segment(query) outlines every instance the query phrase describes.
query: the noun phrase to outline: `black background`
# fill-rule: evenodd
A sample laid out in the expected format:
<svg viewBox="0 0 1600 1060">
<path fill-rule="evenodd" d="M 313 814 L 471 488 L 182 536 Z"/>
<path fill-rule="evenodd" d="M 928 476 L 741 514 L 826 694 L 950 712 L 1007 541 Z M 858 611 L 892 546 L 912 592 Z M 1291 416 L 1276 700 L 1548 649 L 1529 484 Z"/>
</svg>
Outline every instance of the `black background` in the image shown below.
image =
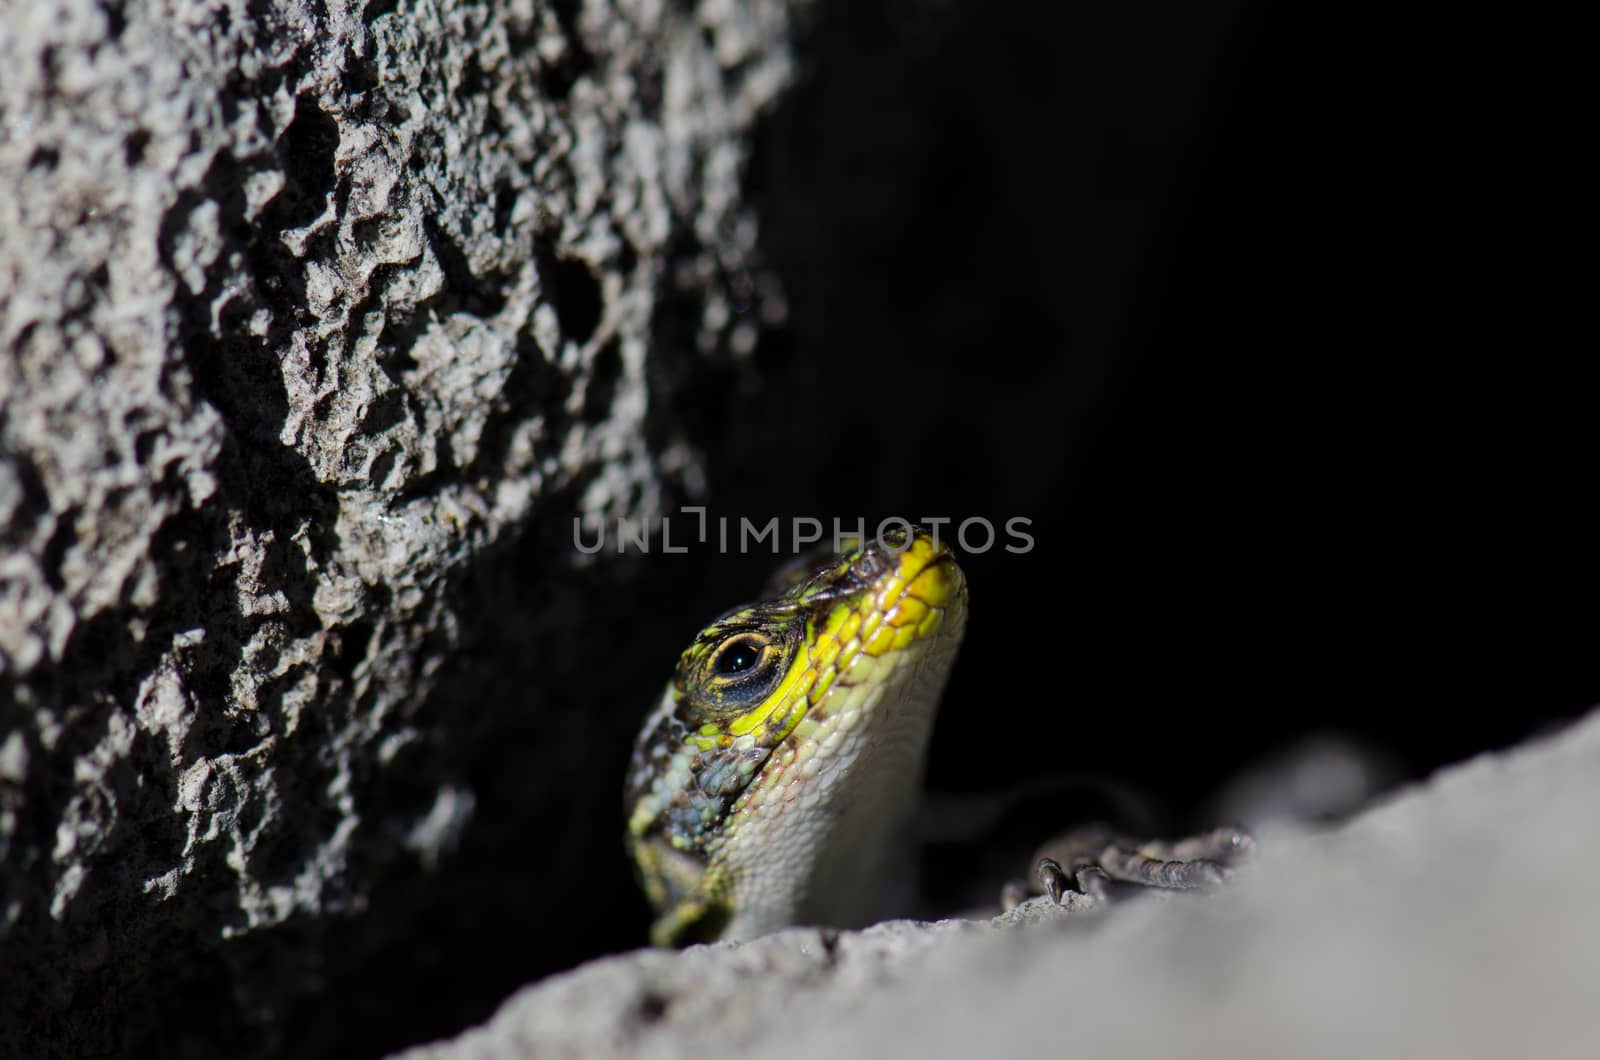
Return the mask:
<svg viewBox="0 0 1600 1060">
<path fill-rule="evenodd" d="M 1030 517 L 1034 551 L 968 556 L 973 622 L 934 737 L 930 786 L 973 790 L 1052 772 L 1089 770 L 1137 779 L 1169 801 L 1192 802 L 1255 757 L 1314 729 L 1340 729 L 1397 754 L 1411 775 L 1514 740 L 1600 700 L 1594 657 L 1593 439 L 1563 251 L 1562 68 L 1550 34 L 1508 24 L 1408 26 L 1252 4 L 1000 5 L 939 6 L 943 19 L 905 24 L 906 5 L 827 6 L 812 42 L 810 76 L 773 125 L 755 163 L 768 250 L 792 300 L 791 325 L 767 385 L 749 394 L 756 459 L 722 459 L 723 496 L 758 513 L 860 516 Z"/>
</svg>

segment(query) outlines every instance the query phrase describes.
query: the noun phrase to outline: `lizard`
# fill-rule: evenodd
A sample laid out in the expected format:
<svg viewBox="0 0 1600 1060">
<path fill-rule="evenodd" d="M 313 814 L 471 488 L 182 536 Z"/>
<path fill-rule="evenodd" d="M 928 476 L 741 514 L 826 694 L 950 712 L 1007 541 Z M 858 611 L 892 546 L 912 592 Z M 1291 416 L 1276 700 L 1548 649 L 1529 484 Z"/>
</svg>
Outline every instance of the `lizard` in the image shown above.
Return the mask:
<svg viewBox="0 0 1600 1060">
<path fill-rule="evenodd" d="M 969 606 L 967 581 L 953 551 L 935 535 L 916 528 L 846 541 L 837 553 L 803 556 L 780 567 L 758 600 L 723 613 L 692 640 L 636 741 L 625 788 L 626 845 L 655 915 L 650 941 L 659 946 L 751 938 L 792 925 L 860 927 L 893 911 L 893 886 L 906 881 L 911 827 L 921 790 L 924 759 L 937 707 L 965 630 Z M 1249 845 L 1246 832 L 1225 829 L 1176 844 L 1133 844 L 1106 830 L 1092 828 L 1045 845 L 1036 856 L 1036 888 L 1060 904 L 1069 886 L 1098 899 L 1114 880 L 1167 888 L 1198 888 L 1226 877 L 1226 862 Z M 1023 894 L 1011 883 L 1003 900 L 1013 905 Z"/>
</svg>

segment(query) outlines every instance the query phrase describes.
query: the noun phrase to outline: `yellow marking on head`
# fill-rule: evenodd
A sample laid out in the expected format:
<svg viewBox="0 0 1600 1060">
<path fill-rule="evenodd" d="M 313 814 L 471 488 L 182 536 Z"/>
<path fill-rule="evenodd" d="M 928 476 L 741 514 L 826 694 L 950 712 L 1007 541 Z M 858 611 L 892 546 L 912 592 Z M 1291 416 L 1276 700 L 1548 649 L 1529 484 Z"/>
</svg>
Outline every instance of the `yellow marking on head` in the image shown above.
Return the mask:
<svg viewBox="0 0 1600 1060">
<path fill-rule="evenodd" d="M 813 652 L 813 666 L 819 671 L 831 668 L 840 653 L 841 645 L 838 639 L 832 636 L 827 636 L 817 647 Z"/>
<path fill-rule="evenodd" d="M 803 643 L 783 679 L 761 705 L 738 717 L 728 726 L 728 732 L 738 736 L 746 735 L 765 725 L 779 707 L 790 702 L 795 695 L 804 695 L 806 686 L 812 678 L 812 647 Z"/>
<path fill-rule="evenodd" d="M 907 596 L 899 604 L 889 619 L 890 624 L 896 627 L 916 626 L 929 611 L 927 605 L 915 597 Z"/>
<path fill-rule="evenodd" d="M 838 668 L 860 653 L 875 657 L 903 649 L 941 628 L 944 610 L 961 588 L 960 574 L 954 566 L 936 562 L 942 554 L 928 538 L 918 538 L 898 556 L 895 572 L 882 577 L 874 594 L 834 605 L 821 622 L 806 620 L 806 637 L 777 687 L 756 707 L 734 718 L 725 728 L 708 721 L 689 741 L 702 750 L 731 747 L 733 739 L 770 729 L 762 738 L 784 740 L 805 715 L 808 705 L 819 701 L 833 685 Z"/>
<path fill-rule="evenodd" d="M 951 563 L 926 563 L 912 576 L 908 585 L 908 593 L 933 607 L 945 607 L 959 591 L 962 579 L 956 567 Z"/>
<path fill-rule="evenodd" d="M 867 654 L 874 657 L 882 656 L 893 648 L 896 631 L 892 625 L 880 625 L 875 633 L 864 641 L 862 650 Z"/>
<path fill-rule="evenodd" d="M 819 674 L 811 690 L 811 698 L 815 701 L 819 701 L 827 695 L 837 676 L 838 672 L 836 668 L 830 667 Z"/>
</svg>

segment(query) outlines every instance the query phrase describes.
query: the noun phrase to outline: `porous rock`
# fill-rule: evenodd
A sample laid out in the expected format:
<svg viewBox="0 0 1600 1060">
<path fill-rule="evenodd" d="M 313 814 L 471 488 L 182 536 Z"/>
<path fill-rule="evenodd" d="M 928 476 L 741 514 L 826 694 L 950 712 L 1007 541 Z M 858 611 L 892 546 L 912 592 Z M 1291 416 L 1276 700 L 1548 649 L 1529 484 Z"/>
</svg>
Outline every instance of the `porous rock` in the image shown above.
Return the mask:
<svg viewBox="0 0 1600 1060">
<path fill-rule="evenodd" d="M 418 893 L 482 808 L 464 763 L 510 725 L 559 727 L 569 704 L 546 692 L 563 665 L 560 632 L 581 620 L 583 557 L 570 546 L 572 516 L 649 519 L 698 487 L 705 467 L 682 406 L 723 401 L 700 377 L 748 355 L 763 319 L 740 180 L 750 129 L 790 80 L 789 9 L 781 3 L 484 0 L 50 1 L 6 5 L 0 29 L 0 755 L 0 1054 L 22 1056 L 130 1054 L 158 1043 L 175 1056 L 268 1053 L 307 1030 L 283 1025 L 296 1002 L 324 992 L 372 938 L 403 938 Z M 533 803 L 595 767 L 571 741 L 510 780 Z M 524 695 L 490 695 L 462 654 L 510 656 L 504 680 Z M 354 1018 L 323 993 L 317 1019 Z"/>
</svg>

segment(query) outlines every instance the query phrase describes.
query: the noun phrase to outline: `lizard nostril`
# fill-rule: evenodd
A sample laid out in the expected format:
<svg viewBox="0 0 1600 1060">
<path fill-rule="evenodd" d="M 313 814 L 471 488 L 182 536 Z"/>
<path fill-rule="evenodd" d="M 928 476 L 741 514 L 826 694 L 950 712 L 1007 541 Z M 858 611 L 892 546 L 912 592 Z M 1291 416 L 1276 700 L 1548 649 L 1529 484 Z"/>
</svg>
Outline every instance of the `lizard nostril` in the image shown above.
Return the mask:
<svg viewBox="0 0 1600 1060">
<path fill-rule="evenodd" d="M 876 551 L 866 551 L 852 564 L 852 574 L 864 581 L 874 581 L 887 570 L 886 558 Z"/>
</svg>

